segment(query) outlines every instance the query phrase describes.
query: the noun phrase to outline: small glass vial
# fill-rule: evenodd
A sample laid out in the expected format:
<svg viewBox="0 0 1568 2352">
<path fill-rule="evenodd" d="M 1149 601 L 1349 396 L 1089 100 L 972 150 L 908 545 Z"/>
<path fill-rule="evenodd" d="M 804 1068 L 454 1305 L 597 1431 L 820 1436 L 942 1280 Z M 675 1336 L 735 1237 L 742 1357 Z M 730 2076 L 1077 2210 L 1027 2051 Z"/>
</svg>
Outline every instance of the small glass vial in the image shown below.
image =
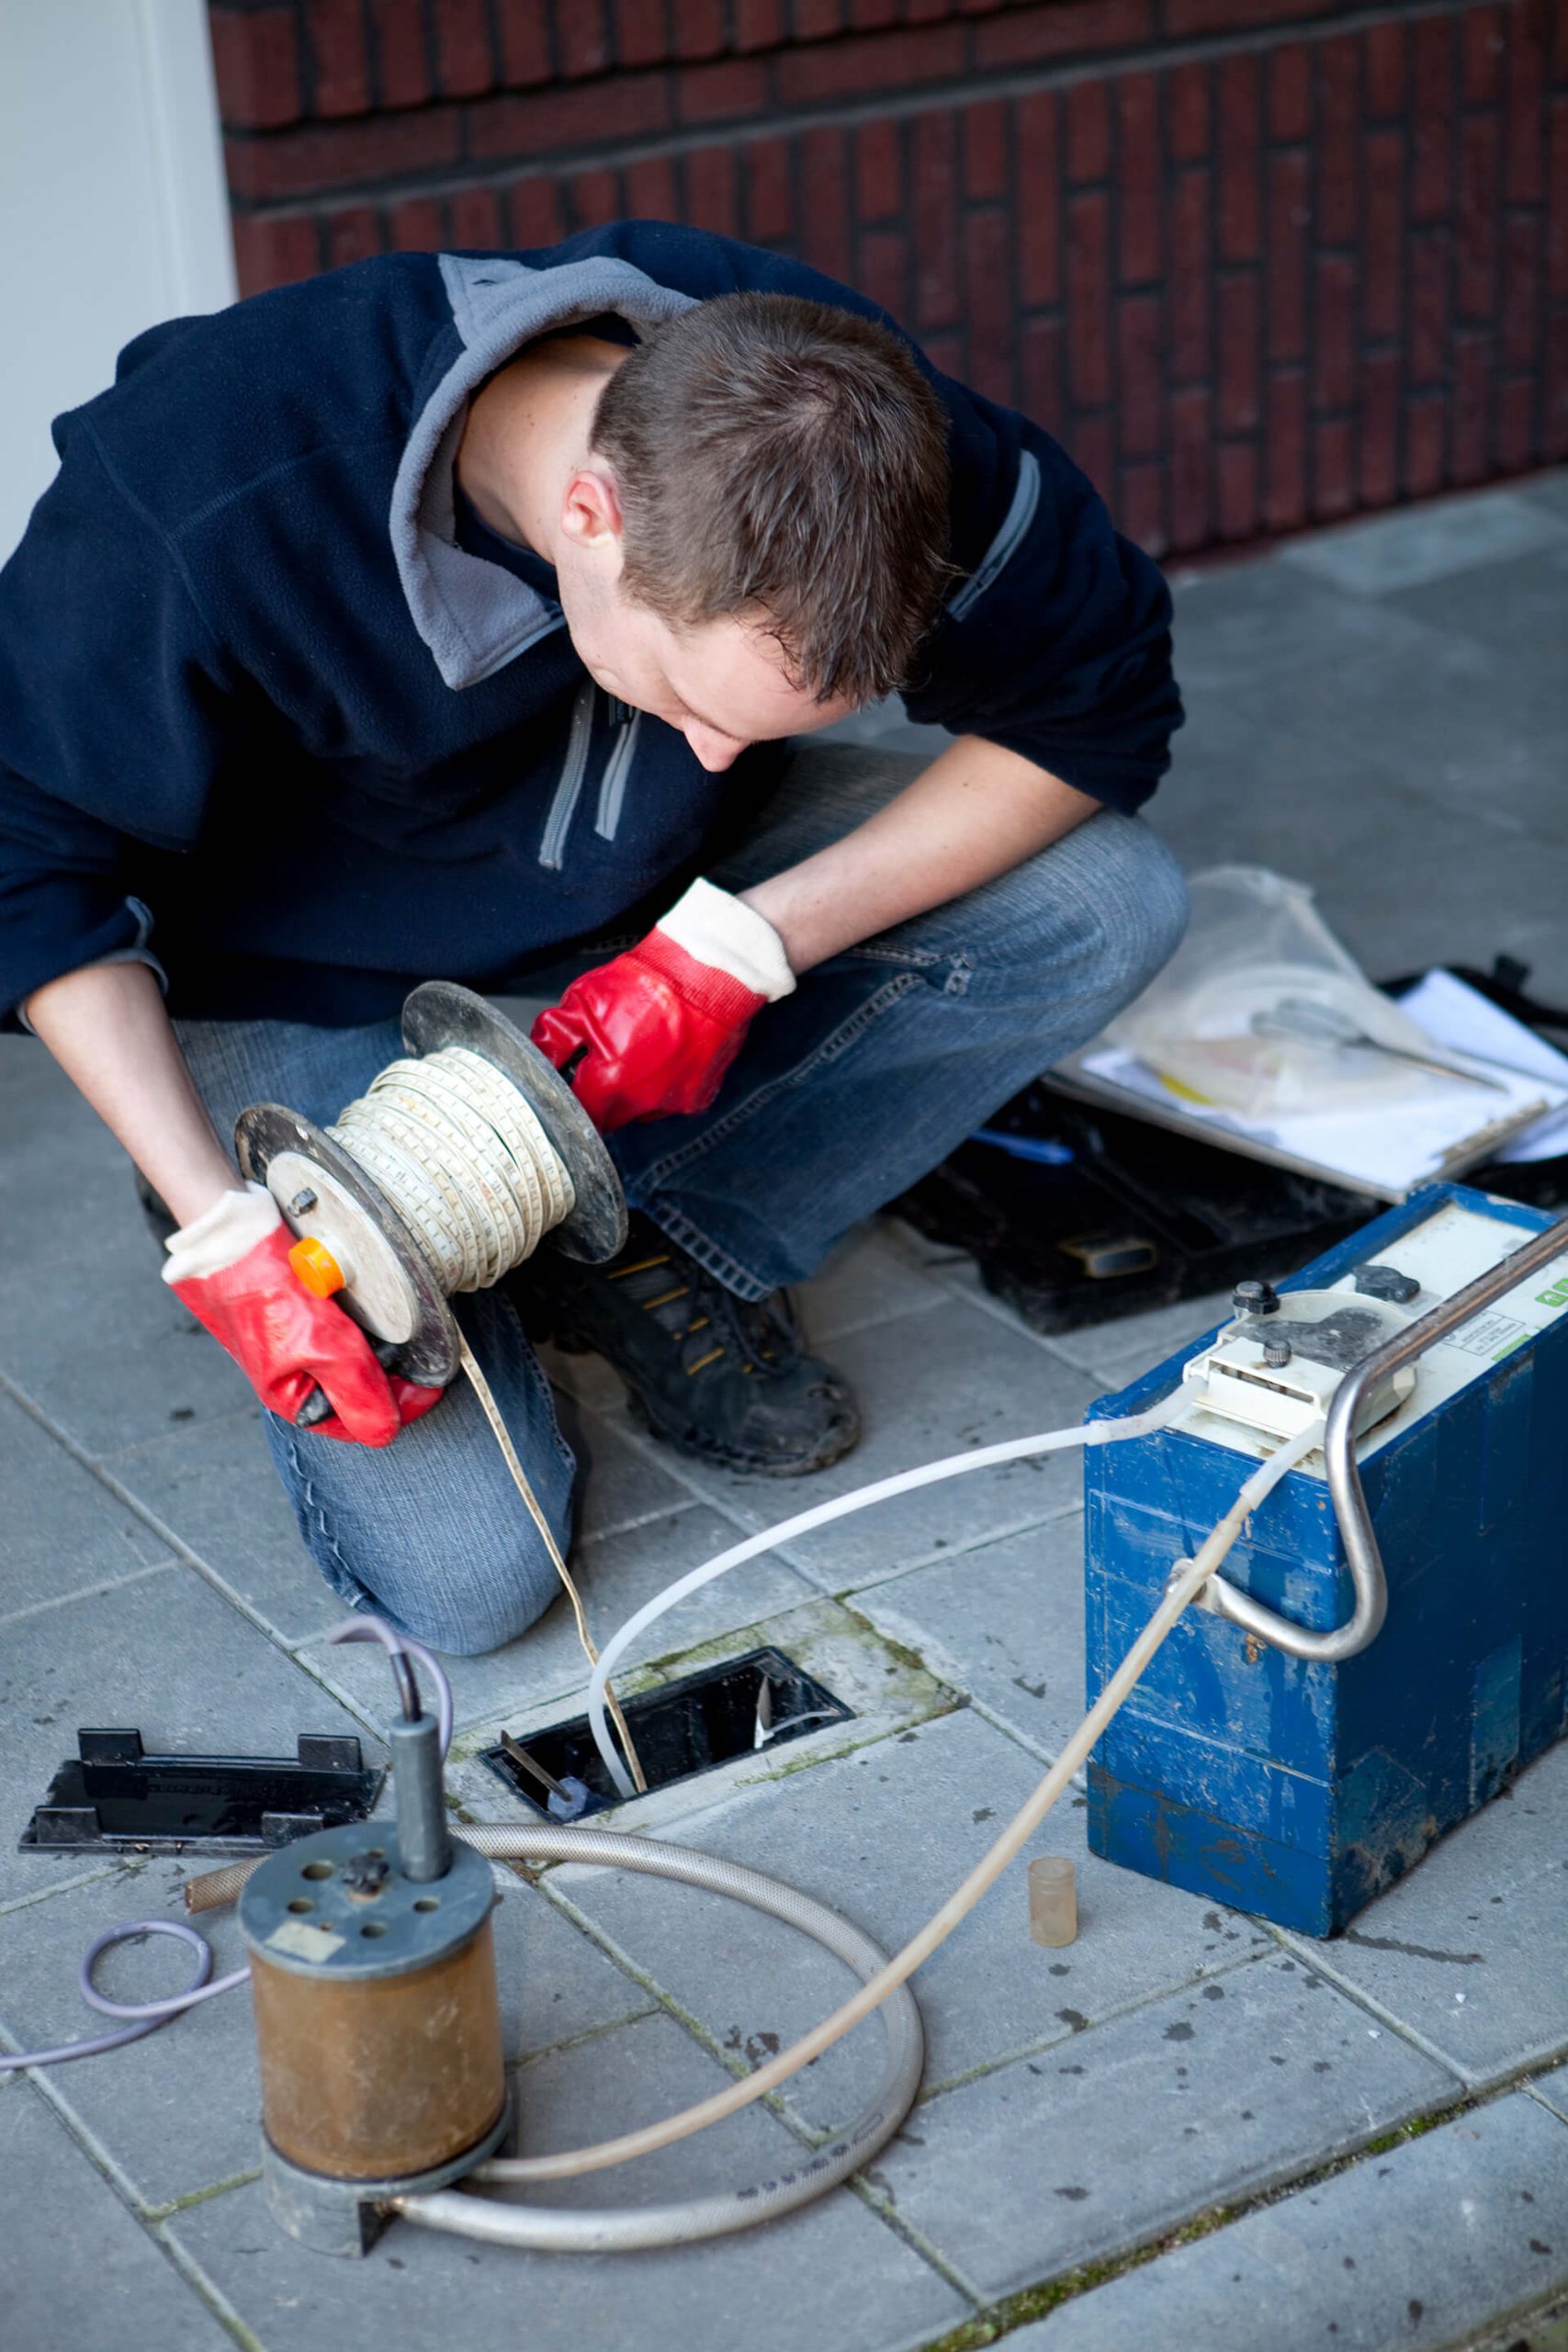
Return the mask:
<svg viewBox="0 0 1568 2352">
<path fill-rule="evenodd" d="M 1053 1949 L 1074 1943 L 1077 1931 L 1075 1866 L 1071 1857 L 1044 1855 L 1032 1860 L 1028 1867 L 1031 1934 L 1037 1943 Z"/>
</svg>

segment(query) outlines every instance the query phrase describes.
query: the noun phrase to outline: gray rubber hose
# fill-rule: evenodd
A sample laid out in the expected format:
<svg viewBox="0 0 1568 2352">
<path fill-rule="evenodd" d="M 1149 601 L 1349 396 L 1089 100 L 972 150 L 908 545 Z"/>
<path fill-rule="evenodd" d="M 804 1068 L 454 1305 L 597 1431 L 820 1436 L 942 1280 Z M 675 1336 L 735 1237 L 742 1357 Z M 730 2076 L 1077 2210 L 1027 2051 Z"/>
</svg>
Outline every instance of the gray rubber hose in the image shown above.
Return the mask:
<svg viewBox="0 0 1568 2352">
<path fill-rule="evenodd" d="M 468 2188 L 392 2200 L 393 2209 L 412 2224 L 529 2250 L 593 2253 L 626 2251 L 687 2243 L 753 2226 L 813 2200 L 869 2162 L 896 2132 L 917 2096 L 924 2062 L 924 2033 L 918 2005 L 907 1985 L 900 1985 L 883 2004 L 888 2054 L 882 2082 L 865 2110 L 828 2144 L 759 2182 L 684 2202 L 635 2209 L 538 2207 L 471 2193 Z M 493 1860 L 543 1860 L 605 1865 L 671 1880 L 739 1901 L 807 1935 L 867 1982 L 886 1965 L 886 1956 L 869 1938 L 826 1905 L 783 1883 L 720 1858 L 649 1838 L 561 1826 L 521 1827 L 463 1825 L 459 1836 Z M 468 2177 L 473 2184 L 500 2185 L 508 2179 L 507 2159 L 492 2159 Z"/>
</svg>

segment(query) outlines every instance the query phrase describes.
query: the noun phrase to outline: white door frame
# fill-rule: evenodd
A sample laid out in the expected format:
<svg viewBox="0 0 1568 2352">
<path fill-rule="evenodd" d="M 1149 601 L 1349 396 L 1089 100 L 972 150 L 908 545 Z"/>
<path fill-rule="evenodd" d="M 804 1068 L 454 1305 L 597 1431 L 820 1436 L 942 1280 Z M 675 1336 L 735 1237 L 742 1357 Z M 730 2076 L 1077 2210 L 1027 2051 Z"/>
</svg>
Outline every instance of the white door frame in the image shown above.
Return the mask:
<svg viewBox="0 0 1568 2352">
<path fill-rule="evenodd" d="M 220 308 L 236 297 L 235 272 L 205 0 L 0 0 L 0 316 L 7 322 L 0 343 L 0 561 L 11 551 L 56 467 L 48 428 L 53 415 L 87 399 L 111 381 L 116 354 L 137 333 L 166 317 Z"/>
</svg>

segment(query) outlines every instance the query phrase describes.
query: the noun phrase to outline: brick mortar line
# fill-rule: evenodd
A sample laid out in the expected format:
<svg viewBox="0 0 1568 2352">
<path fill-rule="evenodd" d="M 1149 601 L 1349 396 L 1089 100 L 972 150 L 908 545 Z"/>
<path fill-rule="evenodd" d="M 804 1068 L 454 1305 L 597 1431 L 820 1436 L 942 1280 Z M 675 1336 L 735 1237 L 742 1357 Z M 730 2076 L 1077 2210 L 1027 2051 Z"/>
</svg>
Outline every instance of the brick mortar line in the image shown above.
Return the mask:
<svg viewBox="0 0 1568 2352">
<path fill-rule="evenodd" d="M 595 146 L 581 143 L 394 174 L 323 183 L 318 189 L 254 198 L 229 190 L 230 208 L 236 220 L 261 220 L 315 215 L 352 205 L 412 196 L 445 196 L 582 170 L 616 169 L 643 162 L 679 157 L 712 145 L 734 150 L 782 138 L 792 141 L 811 130 L 903 121 L 934 111 L 955 113 L 989 100 L 1021 100 L 1035 95 L 1249 54 L 1267 56 L 1283 41 L 1317 44 L 1385 27 L 1393 5 L 1402 24 L 1461 17 L 1473 11 L 1478 0 L 1369 0 L 1369 5 L 1338 17 L 1164 41 L 1154 57 L 1110 50 L 1089 59 L 1042 68 L 977 72 L 958 83 L 936 81 L 907 90 L 784 112 L 745 115 Z M 269 131 L 225 130 L 225 139 L 258 147 L 324 126 L 313 124 Z M 431 101 L 434 105 L 484 106 L 488 99 Z M 394 109 L 396 117 L 414 119 L 423 108 Z M 502 92 L 497 102 L 533 92 Z"/>
</svg>

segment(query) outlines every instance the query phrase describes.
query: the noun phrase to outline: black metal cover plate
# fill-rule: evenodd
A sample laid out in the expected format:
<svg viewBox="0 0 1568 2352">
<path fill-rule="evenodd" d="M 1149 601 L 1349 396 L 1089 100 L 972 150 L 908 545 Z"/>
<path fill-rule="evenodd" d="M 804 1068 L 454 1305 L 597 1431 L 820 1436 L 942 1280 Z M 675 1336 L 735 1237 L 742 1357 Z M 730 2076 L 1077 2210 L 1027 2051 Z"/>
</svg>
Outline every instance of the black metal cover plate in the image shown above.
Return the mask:
<svg viewBox="0 0 1568 2352">
<path fill-rule="evenodd" d="M 385 1774 L 364 1766 L 359 1740 L 353 1735 L 298 1735 L 297 1759 L 146 1753 L 139 1731 L 85 1729 L 78 1732 L 78 1756 L 62 1762 L 18 1841 L 18 1850 L 171 1851 L 218 1854 L 262 1853 L 326 1827 L 364 1820 L 376 1802 Z"/>
<path fill-rule="evenodd" d="M 683 1781 L 759 1749 L 782 1746 L 828 1723 L 852 1720 L 853 1710 L 780 1651 L 768 1645 L 623 1702 L 624 1713 L 651 1792 Z M 517 1743 L 558 1781 L 574 1778 L 586 1785 L 591 1796 L 579 1819 L 619 1803 L 583 1713 L 567 1722 L 517 1735 Z M 480 1759 L 531 1809 L 550 1820 L 536 1786 L 500 1744 L 480 1752 Z"/>
</svg>

